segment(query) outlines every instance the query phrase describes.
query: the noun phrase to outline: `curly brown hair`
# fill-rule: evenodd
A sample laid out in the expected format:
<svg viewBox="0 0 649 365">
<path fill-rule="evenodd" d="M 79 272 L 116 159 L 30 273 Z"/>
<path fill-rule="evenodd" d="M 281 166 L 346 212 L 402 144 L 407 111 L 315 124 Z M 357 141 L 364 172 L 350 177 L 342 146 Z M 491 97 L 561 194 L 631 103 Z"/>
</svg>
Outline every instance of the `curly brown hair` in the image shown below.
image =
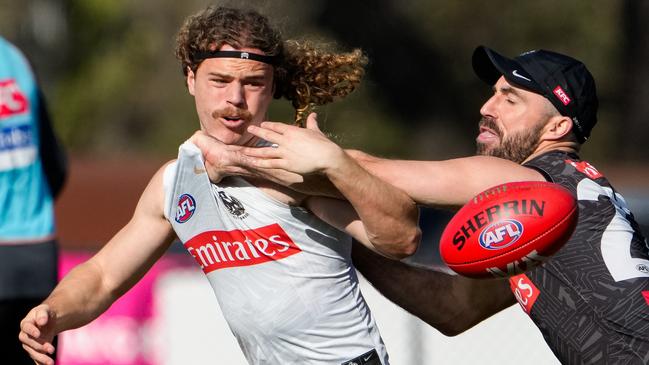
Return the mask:
<svg viewBox="0 0 649 365">
<path fill-rule="evenodd" d="M 296 124 L 303 125 L 308 112 L 316 106 L 327 104 L 352 92 L 361 81 L 368 58 L 358 48 L 348 53 L 331 51 L 325 44 L 315 44 L 311 42 L 283 41 L 279 31 L 271 26 L 267 18 L 254 10 L 246 10 L 223 7 L 209 7 L 204 10 L 187 18 L 177 36 L 176 57 L 180 60 L 183 73 L 186 77 L 188 70 L 196 71 L 203 60 L 199 55 L 205 52 L 216 50 L 226 44 L 238 49 L 245 48 L 257 48 L 266 55 L 275 57 L 274 70 L 274 98 L 287 98 L 296 110 Z"/>
</svg>

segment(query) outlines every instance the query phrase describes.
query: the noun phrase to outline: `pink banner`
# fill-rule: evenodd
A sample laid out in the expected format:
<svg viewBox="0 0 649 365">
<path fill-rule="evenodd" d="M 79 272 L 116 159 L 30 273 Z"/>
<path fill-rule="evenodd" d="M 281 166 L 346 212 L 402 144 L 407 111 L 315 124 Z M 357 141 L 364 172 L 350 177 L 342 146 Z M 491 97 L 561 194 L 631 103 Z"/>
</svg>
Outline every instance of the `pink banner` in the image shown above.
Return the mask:
<svg viewBox="0 0 649 365">
<path fill-rule="evenodd" d="M 163 363 L 159 359 L 162 353 L 160 340 L 156 335 L 157 315 L 154 303 L 154 291 L 157 278 L 165 272 L 180 265 L 193 264 L 187 255 L 166 255 L 154 265 L 141 281 L 117 301 L 102 315 L 90 324 L 80 328 L 62 333 L 59 339 L 58 365 L 152 365 Z M 90 253 L 73 253 L 65 252 L 61 254 L 60 265 L 61 277 L 74 267 L 90 258 Z"/>
</svg>

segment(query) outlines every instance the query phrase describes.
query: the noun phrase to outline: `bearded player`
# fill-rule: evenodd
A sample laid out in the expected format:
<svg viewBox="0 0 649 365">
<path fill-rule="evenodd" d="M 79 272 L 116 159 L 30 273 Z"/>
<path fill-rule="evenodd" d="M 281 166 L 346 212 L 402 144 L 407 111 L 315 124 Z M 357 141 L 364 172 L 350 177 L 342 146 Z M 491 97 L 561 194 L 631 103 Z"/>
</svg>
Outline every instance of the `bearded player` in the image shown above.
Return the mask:
<svg viewBox="0 0 649 365">
<path fill-rule="evenodd" d="M 351 153 L 371 172 L 402 189 L 420 204 L 437 207 L 461 206 L 478 193 L 490 187 L 512 181 L 550 181 L 566 187 L 578 201 L 579 215 L 575 233 L 561 249 L 542 265 L 509 280 L 475 280 L 424 270 L 383 259 L 360 247 L 354 248 L 354 264 L 385 296 L 446 334 L 454 336 L 518 301 L 542 333 L 548 345 L 560 361 L 567 364 L 600 363 L 631 364 L 649 363 L 649 247 L 624 199 L 601 171 L 579 157 L 579 150 L 589 137 L 597 119 L 598 101 L 593 77 L 583 63 L 569 56 L 544 50 L 526 52 L 512 59 L 484 47 L 478 47 L 473 54 L 473 66 L 477 75 L 493 88 L 493 94 L 480 109 L 479 135 L 476 139 L 479 156 L 440 161 L 402 161 L 381 159 L 356 151 Z M 248 148 L 243 151 L 248 157 L 229 160 L 237 165 L 231 171 L 245 167 L 252 173 L 273 174 L 274 169 L 283 170 L 284 175 L 276 175 L 275 180 L 294 187 L 298 176 L 316 176 L 340 148 L 325 138 L 314 123 L 308 130 L 275 123 L 264 123 L 261 128 L 252 125 L 249 130 L 259 137 L 278 144 L 279 148 Z M 197 140 L 207 156 L 212 147 L 208 139 Z M 378 198 L 364 193 L 364 199 Z"/>
</svg>

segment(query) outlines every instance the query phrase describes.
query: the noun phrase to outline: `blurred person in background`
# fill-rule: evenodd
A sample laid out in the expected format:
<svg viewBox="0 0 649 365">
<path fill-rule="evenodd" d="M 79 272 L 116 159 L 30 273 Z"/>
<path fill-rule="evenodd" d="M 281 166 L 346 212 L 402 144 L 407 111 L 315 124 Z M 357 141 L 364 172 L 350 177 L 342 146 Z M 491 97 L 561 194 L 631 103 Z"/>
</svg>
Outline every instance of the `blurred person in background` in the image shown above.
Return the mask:
<svg viewBox="0 0 649 365">
<path fill-rule="evenodd" d="M 61 191 L 67 172 L 64 153 L 55 136 L 39 85 L 28 61 L 19 49 L 0 36 L 0 205 L 2 209 L 0 213 L 0 359 L 3 364 L 33 364 L 16 337 L 21 319 L 51 292 L 57 281 L 57 244 L 55 235 L 54 200 Z"/>
<path fill-rule="evenodd" d="M 526 52 L 512 59 L 485 47 L 478 47 L 473 54 L 473 70 L 486 83 L 493 86 L 493 94 L 480 109 L 479 135 L 476 139 L 478 156 L 439 161 L 402 161 L 377 158 L 359 151 L 348 151 L 367 169 L 377 176 L 405 191 L 419 204 L 435 207 L 460 207 L 486 188 L 512 181 L 550 181 L 564 186 L 578 199 L 579 211 L 578 225 L 572 237 L 559 251 L 540 266 L 506 280 L 476 280 L 409 266 L 394 260 L 386 260 L 358 246 L 353 249 L 354 264 L 374 286 L 388 298 L 447 335 L 456 335 L 518 301 L 540 330 L 550 348 L 561 362 L 567 364 L 600 363 L 631 364 L 649 363 L 649 246 L 624 199 L 603 174 L 577 154 L 597 121 L 598 102 L 594 79 L 583 63 L 566 55 L 544 50 Z M 197 141 L 206 158 L 220 161 L 211 165 L 210 177 L 217 179 L 232 173 L 260 175 L 299 190 L 305 181 L 317 179 L 328 159 L 339 155 L 341 149 L 326 138 L 313 120 L 306 129 L 273 122 L 247 128 L 250 133 L 275 144 L 277 148 L 247 148 L 240 151 L 225 151 L 208 138 Z M 365 193 L 366 200 L 380 198 Z"/>
<path fill-rule="evenodd" d="M 140 198 L 132 218 L 96 255 L 70 272 L 43 303 L 32 309 L 22 322 L 19 337 L 30 356 L 39 364 L 52 364 L 53 336 L 63 331 L 85 325 L 101 314 L 117 299 L 134 285 L 163 254 L 177 235 L 205 273 L 212 286 L 223 313 L 249 363 L 298 364 L 388 364 L 387 353 L 370 311 L 362 297 L 351 261 L 351 236 L 382 255 L 397 259 L 408 256 L 416 250 L 419 241 L 418 208 L 405 193 L 375 178 L 344 153 L 324 167 L 334 188 L 349 197 L 350 204 L 339 199 L 306 196 L 262 179 L 231 177 L 210 185 L 199 150 L 190 143 L 183 143 L 177 160 L 163 165 L 153 177 Z M 348 95 L 360 81 L 365 60 L 360 51 L 349 53 L 332 53 L 313 45 L 285 42 L 264 16 L 254 11 L 210 7 L 186 20 L 177 37 L 177 51 L 189 93 L 193 96 L 203 137 L 212 139 L 223 148 L 235 150 L 244 146 L 271 145 L 246 131 L 247 126 L 261 124 L 273 98 L 286 97 L 299 111 Z M 367 201 L 359 189 L 383 199 Z"/>
</svg>

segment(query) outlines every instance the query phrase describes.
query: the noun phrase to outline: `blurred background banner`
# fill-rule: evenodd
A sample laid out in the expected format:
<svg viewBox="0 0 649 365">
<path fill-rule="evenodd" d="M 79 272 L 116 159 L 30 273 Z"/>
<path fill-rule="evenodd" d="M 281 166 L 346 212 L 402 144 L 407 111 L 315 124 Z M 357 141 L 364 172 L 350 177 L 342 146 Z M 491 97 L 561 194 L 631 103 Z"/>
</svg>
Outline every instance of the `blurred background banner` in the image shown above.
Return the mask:
<svg viewBox="0 0 649 365">
<path fill-rule="evenodd" d="M 57 206 L 57 224 L 64 269 L 86 258 L 127 222 L 149 178 L 166 161 L 176 157 L 178 146 L 199 127 L 193 102 L 185 87 L 182 72 L 173 54 L 175 34 L 184 18 L 209 4 L 248 5 L 270 16 L 289 39 L 312 39 L 335 43 L 342 49 L 362 48 L 370 58 L 366 79 L 357 91 L 344 100 L 318 109 L 321 126 L 342 145 L 389 157 L 419 159 L 444 159 L 473 154 L 480 107 L 492 91 L 472 74 L 471 53 L 481 43 L 509 56 L 540 48 L 567 53 L 585 62 L 596 79 L 600 101 L 599 121 L 592 138 L 584 145 L 582 156 L 607 176 L 626 199 L 646 234 L 649 230 L 649 87 L 649 27 L 649 1 L 636 0 L 572 2 L 549 0 L 543 2 L 419 0 L 403 1 L 391 0 L 359 1 L 344 0 L 207 2 L 195 0 L 0 0 L 0 34 L 21 48 L 31 61 L 44 89 L 55 127 L 71 156 L 70 177 Z M 222 364 L 241 364 L 243 357 L 219 312 L 206 280 L 178 245 L 144 280 L 107 314 L 88 327 L 62 335 L 61 364 L 198 364 L 205 351 L 218 352 Z M 395 364 L 463 363 L 516 364 L 523 358 L 539 363 L 556 363 L 538 332 L 518 307 L 513 307 L 459 337 L 447 338 L 388 302 L 366 285 L 362 285 Z M 434 259 L 439 235 L 450 213 L 427 209 L 421 217 L 425 243 L 412 261 L 426 263 Z M 289 103 L 280 99 L 271 106 L 269 120 L 290 121 L 294 115 Z"/>
<path fill-rule="evenodd" d="M 154 305 L 154 288 L 157 278 L 173 266 L 171 257 L 166 257 L 153 267 L 141 281 L 124 296 L 114 303 L 109 310 L 90 324 L 79 329 L 65 332 L 60 336 L 59 359 L 61 364 L 76 365 L 109 365 L 114 364 L 149 365 L 158 364 L 156 354 L 160 353 L 159 341 L 157 335 L 160 331 L 156 329 L 158 314 Z M 62 254 L 60 260 L 60 273 L 62 277 L 74 267 L 90 258 L 91 254 L 87 252 L 68 252 Z"/>
</svg>

